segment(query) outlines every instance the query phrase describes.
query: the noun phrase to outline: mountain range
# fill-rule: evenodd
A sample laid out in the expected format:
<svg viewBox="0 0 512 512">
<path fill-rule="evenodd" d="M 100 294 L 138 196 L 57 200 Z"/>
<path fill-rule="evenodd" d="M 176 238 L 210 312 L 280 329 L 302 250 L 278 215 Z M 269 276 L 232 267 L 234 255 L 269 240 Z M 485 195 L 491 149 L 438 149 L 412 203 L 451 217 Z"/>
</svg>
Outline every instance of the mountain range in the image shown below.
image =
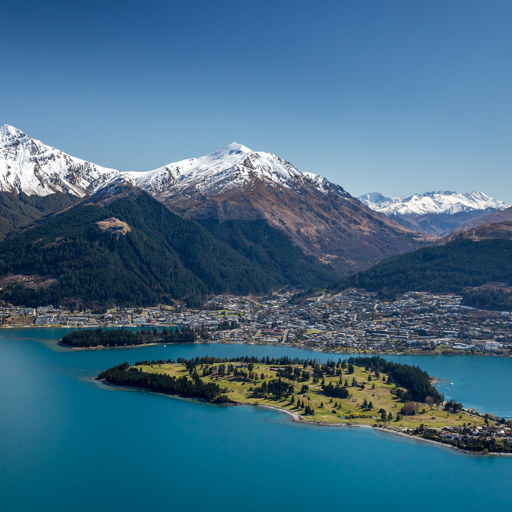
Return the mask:
<svg viewBox="0 0 512 512">
<path fill-rule="evenodd" d="M 221 223 L 227 221 L 264 221 L 272 228 L 280 230 L 305 253 L 332 267 L 341 275 L 370 266 L 384 257 L 413 249 L 423 240 L 414 233 L 388 217 L 367 207 L 339 186 L 318 175 L 297 170 L 293 165 L 273 154 L 253 151 L 236 142 L 206 156 L 184 160 L 147 172 L 124 172 L 103 167 L 68 155 L 28 136 L 10 125 L 0 127 L 0 195 L 10 194 L 11 203 L 13 195 L 33 197 L 38 196 L 45 205 L 55 196 L 65 196 L 68 202 L 76 202 L 102 189 L 113 190 L 118 183 L 128 183 L 144 191 L 183 217 L 196 220 Z M 53 203 L 40 211 L 42 215 L 58 210 Z M 0 220 L 8 215 L 0 200 Z M 35 220 L 37 215 L 33 212 L 26 219 Z M 7 228 L 13 224 L 5 221 Z"/>
<path fill-rule="evenodd" d="M 271 153 L 253 151 L 235 142 L 203 157 L 188 159 L 145 172 L 122 172 L 75 158 L 32 138 L 10 125 L 0 126 L 0 239 L 0 300 L 27 305 L 52 304 L 88 305 L 128 304 L 147 305 L 182 299 L 192 303 L 211 293 L 264 293 L 286 286 L 307 288 L 328 286 L 342 277 L 340 285 L 330 285 L 331 290 L 356 285 L 390 295 L 410 290 L 463 292 L 469 303 L 494 307 L 512 308 L 512 282 L 508 277 L 512 247 L 512 208 L 478 191 L 466 194 L 435 192 L 403 198 L 387 198 L 375 192 L 356 199 L 341 187 L 320 176 L 296 169 L 292 164 Z"/>
<path fill-rule="evenodd" d="M 470 225 L 477 225 L 487 222 L 483 218 L 492 213 L 506 209 L 511 206 L 490 196 L 478 190 L 468 193 L 460 193 L 449 191 L 440 191 L 417 194 L 407 197 L 396 197 L 392 198 L 386 197 L 379 193 L 366 193 L 358 198 L 373 210 L 387 215 L 409 229 L 435 236 L 443 236 L 457 229 L 463 229 Z"/>
</svg>

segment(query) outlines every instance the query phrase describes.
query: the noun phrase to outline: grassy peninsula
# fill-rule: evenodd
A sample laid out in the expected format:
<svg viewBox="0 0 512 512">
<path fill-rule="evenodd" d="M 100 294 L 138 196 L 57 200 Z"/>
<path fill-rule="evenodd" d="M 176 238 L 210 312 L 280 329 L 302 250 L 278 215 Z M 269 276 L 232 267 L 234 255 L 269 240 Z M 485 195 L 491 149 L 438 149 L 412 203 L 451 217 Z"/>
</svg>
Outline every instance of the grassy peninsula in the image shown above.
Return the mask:
<svg viewBox="0 0 512 512">
<path fill-rule="evenodd" d="M 99 374 L 98 378 L 111 384 L 145 389 L 157 392 L 194 398 L 221 404 L 245 404 L 278 408 L 293 415 L 296 420 L 328 425 L 368 425 L 449 444 L 462 449 L 475 452 L 512 452 L 512 442 L 507 438 L 497 438 L 494 434 L 499 427 L 508 428 L 498 420 L 465 411 L 462 405 L 453 401 L 445 402 L 443 396 L 432 386 L 430 376 L 417 367 L 387 361 L 379 357 L 360 357 L 322 363 L 315 360 L 301 360 L 284 357 L 279 359 L 246 357 L 227 359 L 203 357 L 189 360 L 141 361 L 132 366 L 127 363 L 109 369 Z"/>
</svg>

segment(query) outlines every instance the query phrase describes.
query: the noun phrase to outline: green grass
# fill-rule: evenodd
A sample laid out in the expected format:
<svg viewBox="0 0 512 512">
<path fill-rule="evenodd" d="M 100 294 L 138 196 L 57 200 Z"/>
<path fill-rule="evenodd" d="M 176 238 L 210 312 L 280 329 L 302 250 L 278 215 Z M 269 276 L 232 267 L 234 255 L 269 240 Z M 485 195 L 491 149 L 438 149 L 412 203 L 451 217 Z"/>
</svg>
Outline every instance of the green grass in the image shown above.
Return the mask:
<svg viewBox="0 0 512 512">
<path fill-rule="evenodd" d="M 320 382 L 313 383 L 312 379 L 306 382 L 298 382 L 282 378 L 283 381 L 293 385 L 295 390 L 294 394 L 295 404 L 291 403 L 290 397 L 280 399 L 270 396 L 263 398 L 253 396 L 252 388 L 278 378 L 276 372 L 279 366 L 256 363 L 253 370 L 260 378 L 252 380 L 247 378 L 230 375 L 221 376 L 214 370 L 213 374 L 205 377 L 200 375 L 212 365 L 198 365 L 197 372 L 203 382 L 215 382 L 226 390 L 226 394 L 232 401 L 242 404 L 274 406 L 295 413 L 307 420 L 330 424 L 354 424 L 379 425 L 390 428 L 414 428 L 424 423 L 425 427 L 440 428 L 447 426 L 460 426 L 464 423 L 474 425 L 484 425 L 484 419 L 465 412 L 454 414 L 444 411 L 442 406 L 417 403 L 419 413 L 412 416 L 403 416 L 401 412 L 403 404 L 391 391 L 397 386 L 383 381 L 384 373 L 379 378 L 373 373 L 356 366 L 354 374 L 349 374 L 344 370 L 341 377 L 343 383 L 348 380 L 349 397 L 345 399 L 331 398 L 324 394 Z M 163 373 L 177 377 L 190 376 L 183 364 L 155 364 L 136 366 L 146 373 Z M 306 416 L 303 408 L 297 408 L 297 398 L 314 409 L 314 414 Z M 382 421 L 379 409 L 384 409 L 387 415 L 391 412 L 393 417 L 391 421 Z M 325 383 L 339 383 L 340 376 L 332 377 L 325 376 Z M 359 384 L 365 383 L 364 388 L 350 386 L 354 377 Z M 363 408 L 363 402 L 365 400 L 374 404 L 372 409 Z M 307 384 L 310 390 L 305 393 L 299 393 L 303 384 Z M 401 417 L 400 421 L 395 421 L 398 413 Z M 233 363 L 234 367 L 241 366 L 241 363 Z M 219 365 L 214 363 L 215 369 Z M 262 372 L 265 378 L 261 379 Z"/>
</svg>

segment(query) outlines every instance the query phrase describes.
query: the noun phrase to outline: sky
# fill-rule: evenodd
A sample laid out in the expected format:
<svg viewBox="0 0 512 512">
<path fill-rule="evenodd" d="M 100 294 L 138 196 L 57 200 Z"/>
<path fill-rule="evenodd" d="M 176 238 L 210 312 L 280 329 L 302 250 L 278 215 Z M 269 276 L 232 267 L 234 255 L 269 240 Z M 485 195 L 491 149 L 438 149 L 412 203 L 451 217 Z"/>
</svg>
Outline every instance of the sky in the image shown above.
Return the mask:
<svg viewBox="0 0 512 512">
<path fill-rule="evenodd" d="M 512 204 L 512 2 L 487 0 L 416 1 L 372 0 L 304 1 L 300 0 L 206 1 L 29 1 L 1 3 L 0 10 L 0 122 L 14 125 L 33 137 L 77 157 L 120 170 L 149 170 L 180 159 L 207 154 L 236 140 L 254 150 L 276 153 L 302 170 L 318 173 L 337 183 L 356 196 L 372 190 L 393 196 L 436 190 L 470 191 L 476 188 Z"/>
</svg>

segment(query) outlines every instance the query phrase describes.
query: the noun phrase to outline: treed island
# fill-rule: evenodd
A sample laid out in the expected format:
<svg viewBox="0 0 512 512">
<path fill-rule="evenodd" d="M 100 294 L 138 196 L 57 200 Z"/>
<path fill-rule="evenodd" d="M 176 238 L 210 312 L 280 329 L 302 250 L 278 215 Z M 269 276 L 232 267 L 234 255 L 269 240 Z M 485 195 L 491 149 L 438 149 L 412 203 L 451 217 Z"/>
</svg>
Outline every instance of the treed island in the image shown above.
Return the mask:
<svg viewBox="0 0 512 512">
<path fill-rule="evenodd" d="M 140 361 L 131 367 L 127 362 L 99 373 L 97 379 L 109 384 L 196 399 L 217 404 L 242 404 L 273 407 L 292 414 L 297 421 L 305 421 L 321 425 L 349 425 L 369 426 L 445 444 L 472 453 L 512 453 L 512 443 L 507 436 L 500 437 L 500 433 L 511 428 L 510 421 L 464 409 L 463 405 L 453 400 L 446 401 L 433 385 L 431 377 L 418 367 L 388 361 L 380 357 L 359 357 L 322 363 L 317 360 L 281 358 L 258 358 L 246 356 L 232 359 L 209 357 L 190 359 Z"/>
</svg>

